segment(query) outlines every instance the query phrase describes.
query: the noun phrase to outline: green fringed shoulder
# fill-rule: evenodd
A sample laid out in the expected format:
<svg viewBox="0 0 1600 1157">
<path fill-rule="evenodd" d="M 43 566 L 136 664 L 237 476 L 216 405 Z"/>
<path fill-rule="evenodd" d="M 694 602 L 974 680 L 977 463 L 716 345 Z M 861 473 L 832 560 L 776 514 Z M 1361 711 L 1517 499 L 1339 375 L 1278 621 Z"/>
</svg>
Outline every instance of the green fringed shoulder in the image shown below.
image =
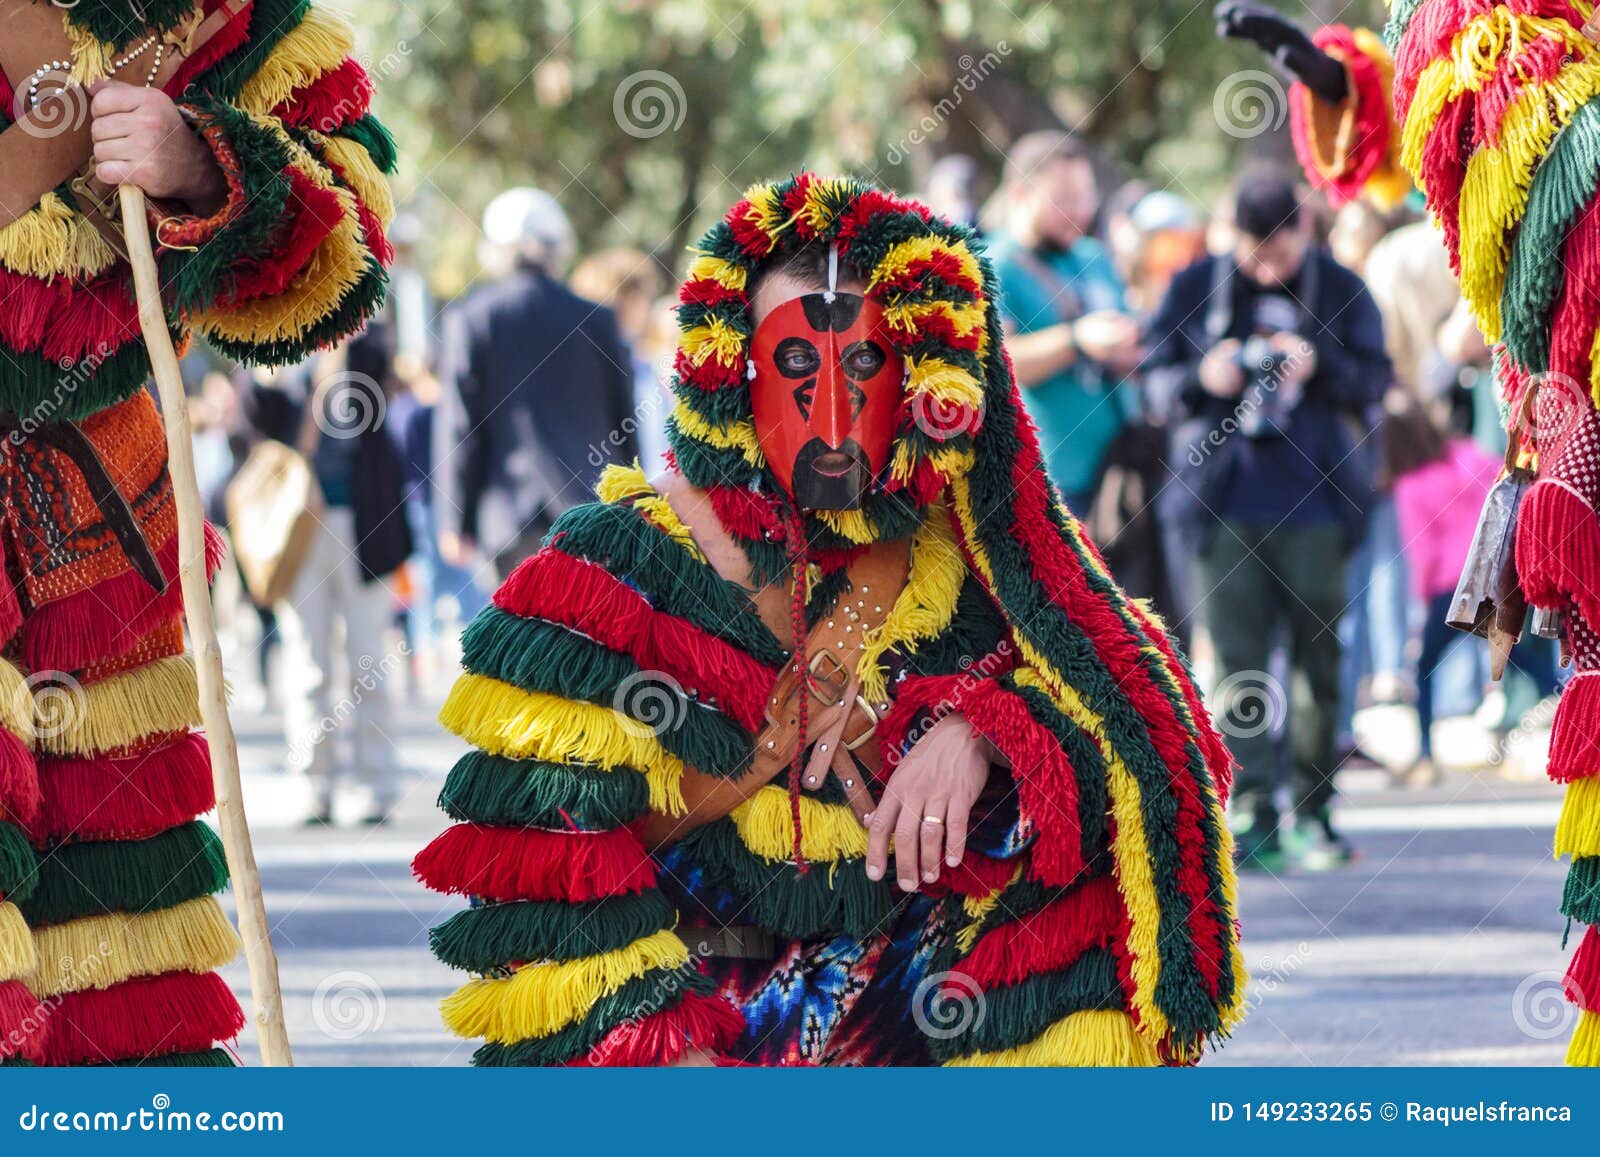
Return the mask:
<svg viewBox="0 0 1600 1157">
<path fill-rule="evenodd" d="M 121 50 L 152 32 L 165 32 L 177 27 L 194 9 L 193 0 L 79 0 L 72 4 L 52 0 L 64 12 L 69 22 L 93 35 L 99 41 L 111 44 Z"/>
</svg>

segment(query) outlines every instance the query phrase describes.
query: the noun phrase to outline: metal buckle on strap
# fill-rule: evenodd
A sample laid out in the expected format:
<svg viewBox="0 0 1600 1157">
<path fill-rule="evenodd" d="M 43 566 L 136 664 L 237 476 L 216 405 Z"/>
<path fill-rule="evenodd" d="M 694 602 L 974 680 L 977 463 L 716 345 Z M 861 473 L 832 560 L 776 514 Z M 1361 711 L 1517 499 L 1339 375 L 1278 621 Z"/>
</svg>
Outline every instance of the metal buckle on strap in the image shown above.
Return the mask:
<svg viewBox="0 0 1600 1157">
<path fill-rule="evenodd" d="M 811 685 L 814 696 L 826 706 L 833 706 L 841 701 L 849 682 L 849 671 L 832 652 L 823 650 L 812 656 L 808 665 L 812 676 Z M 822 671 L 825 663 L 830 666 L 827 672 Z"/>
<path fill-rule="evenodd" d="M 858 694 L 856 698 L 856 706 L 865 716 L 869 722 L 868 726 L 854 739 L 842 739 L 843 746 L 848 751 L 853 752 L 867 743 L 873 738 L 880 716 L 877 709 L 862 695 Z M 854 710 L 851 717 L 854 718 Z"/>
</svg>

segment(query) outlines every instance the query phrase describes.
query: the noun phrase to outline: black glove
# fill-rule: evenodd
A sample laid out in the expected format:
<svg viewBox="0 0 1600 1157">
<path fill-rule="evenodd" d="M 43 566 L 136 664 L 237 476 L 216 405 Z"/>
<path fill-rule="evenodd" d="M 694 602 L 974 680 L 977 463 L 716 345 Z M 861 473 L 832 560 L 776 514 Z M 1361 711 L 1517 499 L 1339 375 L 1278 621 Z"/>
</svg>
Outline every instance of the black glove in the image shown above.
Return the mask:
<svg viewBox="0 0 1600 1157">
<path fill-rule="evenodd" d="M 1342 102 L 1348 94 L 1348 81 L 1344 67 L 1339 61 L 1320 50 L 1298 26 L 1275 10 L 1241 0 L 1225 0 L 1214 9 L 1217 33 L 1222 38 L 1236 38 L 1254 42 L 1273 59 L 1276 64 L 1302 83 L 1321 100 L 1335 104 Z"/>
</svg>

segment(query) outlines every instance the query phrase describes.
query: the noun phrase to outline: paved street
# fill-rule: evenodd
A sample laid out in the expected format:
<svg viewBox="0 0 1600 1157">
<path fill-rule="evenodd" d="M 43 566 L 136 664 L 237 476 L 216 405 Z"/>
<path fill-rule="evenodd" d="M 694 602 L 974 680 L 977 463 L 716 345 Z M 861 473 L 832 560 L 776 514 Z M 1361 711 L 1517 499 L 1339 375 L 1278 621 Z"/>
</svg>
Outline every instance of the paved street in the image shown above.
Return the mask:
<svg viewBox="0 0 1600 1157">
<path fill-rule="evenodd" d="M 1562 1058 L 1568 1021 L 1559 994 L 1562 922 L 1555 910 L 1563 869 L 1549 854 L 1559 795 L 1548 784 L 1459 771 L 1430 791 L 1396 792 L 1376 772 L 1348 777 L 1344 823 L 1365 852 L 1360 863 L 1344 871 L 1247 878 L 1241 899 L 1254 1009 L 1244 1027 L 1212 1063 L 1273 1065 L 1556 1064 Z M 389 828 L 307 832 L 296 826 L 306 798 L 272 769 L 279 742 L 274 718 L 239 713 L 247 787 L 297 1055 L 301 1064 L 463 1065 L 472 1050 L 446 1036 L 435 1008 L 454 980 L 427 952 L 427 929 L 460 903 L 425 891 L 410 878 L 408 859 L 444 822 L 432 805 L 440 781 L 461 748 L 432 725 L 430 708 L 404 710 L 396 739 L 413 776 L 398 822 Z M 1374 723 L 1395 749 L 1405 744 L 1394 718 Z M 244 992 L 243 964 L 234 966 L 229 978 Z M 253 1061 L 255 1048 L 247 1037 L 242 1054 Z"/>
</svg>

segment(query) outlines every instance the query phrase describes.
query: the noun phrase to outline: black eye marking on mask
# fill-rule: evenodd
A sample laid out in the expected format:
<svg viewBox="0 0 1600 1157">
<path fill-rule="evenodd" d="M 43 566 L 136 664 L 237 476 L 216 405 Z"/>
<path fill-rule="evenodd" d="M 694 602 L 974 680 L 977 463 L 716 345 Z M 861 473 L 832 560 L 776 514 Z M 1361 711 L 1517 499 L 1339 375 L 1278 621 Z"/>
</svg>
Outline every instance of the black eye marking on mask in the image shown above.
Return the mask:
<svg viewBox="0 0 1600 1157">
<path fill-rule="evenodd" d="M 792 395 L 803 418 L 809 421 L 817 379 L 813 377 L 795 389 Z"/>
<path fill-rule="evenodd" d="M 851 344 L 841 355 L 841 367 L 848 377 L 857 381 L 866 381 L 877 375 L 881 371 L 887 360 L 886 354 L 876 342 L 869 340 L 862 340 Z"/>
<path fill-rule="evenodd" d="M 774 364 L 782 376 L 791 379 L 796 379 L 815 376 L 821 364 L 821 357 L 815 345 L 803 338 L 789 337 L 780 342 L 773 355 Z"/>
</svg>

